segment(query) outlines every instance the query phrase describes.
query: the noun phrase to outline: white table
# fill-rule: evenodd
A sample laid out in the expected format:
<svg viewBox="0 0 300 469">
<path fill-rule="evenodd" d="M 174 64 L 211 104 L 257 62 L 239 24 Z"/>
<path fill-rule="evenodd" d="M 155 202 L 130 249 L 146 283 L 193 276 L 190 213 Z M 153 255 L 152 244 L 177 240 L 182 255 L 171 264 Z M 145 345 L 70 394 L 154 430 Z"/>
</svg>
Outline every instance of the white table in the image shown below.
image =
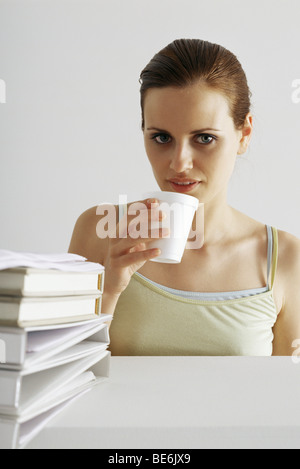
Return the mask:
<svg viewBox="0 0 300 469">
<path fill-rule="evenodd" d="M 51 421 L 29 445 L 31 449 L 68 448 L 139 449 L 150 448 L 154 449 L 233 448 L 300 448 L 300 366 L 289 357 L 274 357 L 270 358 L 250 357 L 112 357 L 110 376 L 106 382 L 101 384 L 80 398 Z"/>
</svg>

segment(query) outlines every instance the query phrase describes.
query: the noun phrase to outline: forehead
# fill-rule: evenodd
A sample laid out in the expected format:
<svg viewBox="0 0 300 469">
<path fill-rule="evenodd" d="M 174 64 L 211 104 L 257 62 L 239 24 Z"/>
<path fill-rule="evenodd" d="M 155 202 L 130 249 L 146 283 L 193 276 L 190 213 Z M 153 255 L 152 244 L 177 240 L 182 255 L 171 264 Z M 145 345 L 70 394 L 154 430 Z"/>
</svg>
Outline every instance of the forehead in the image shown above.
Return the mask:
<svg viewBox="0 0 300 469">
<path fill-rule="evenodd" d="M 189 131 L 193 128 L 223 128 L 234 124 L 229 112 L 229 107 L 228 102 L 225 96 L 219 92 L 200 84 L 196 84 L 183 88 L 168 87 L 162 88 L 154 88 L 147 90 L 144 102 L 144 110 L 145 128 L 150 127 L 155 127 L 165 129 L 175 129 L 179 128 Z"/>
</svg>

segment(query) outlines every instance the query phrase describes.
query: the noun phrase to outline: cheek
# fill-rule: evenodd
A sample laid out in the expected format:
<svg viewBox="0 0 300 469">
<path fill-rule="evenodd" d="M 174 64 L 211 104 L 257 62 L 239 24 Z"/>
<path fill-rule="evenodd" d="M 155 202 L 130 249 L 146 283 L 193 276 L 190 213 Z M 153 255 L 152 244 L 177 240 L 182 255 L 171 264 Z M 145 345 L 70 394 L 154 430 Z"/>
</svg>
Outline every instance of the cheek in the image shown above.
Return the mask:
<svg viewBox="0 0 300 469">
<path fill-rule="evenodd" d="M 153 168 L 153 170 L 165 167 L 168 163 L 168 159 L 164 157 L 163 156 L 159 150 L 154 144 L 153 146 L 153 142 L 149 142 L 145 141 L 145 145 L 144 143 L 146 153 L 149 161 L 151 165 Z"/>
<path fill-rule="evenodd" d="M 207 174 L 216 181 L 220 181 L 225 179 L 229 179 L 233 171 L 235 165 L 236 157 L 236 153 L 235 148 L 232 144 L 224 142 L 214 149 L 214 151 L 210 154 L 206 160 L 205 169 Z"/>
<path fill-rule="evenodd" d="M 153 151 L 153 147 L 152 143 L 145 139 L 144 142 L 144 147 L 148 158 L 151 163 L 155 160 L 155 152 Z"/>
<path fill-rule="evenodd" d="M 148 158 L 149 161 L 152 169 L 152 171 L 156 178 L 161 178 L 163 179 L 166 172 L 168 168 L 168 164 L 167 166 L 161 159 L 157 158 Z"/>
</svg>

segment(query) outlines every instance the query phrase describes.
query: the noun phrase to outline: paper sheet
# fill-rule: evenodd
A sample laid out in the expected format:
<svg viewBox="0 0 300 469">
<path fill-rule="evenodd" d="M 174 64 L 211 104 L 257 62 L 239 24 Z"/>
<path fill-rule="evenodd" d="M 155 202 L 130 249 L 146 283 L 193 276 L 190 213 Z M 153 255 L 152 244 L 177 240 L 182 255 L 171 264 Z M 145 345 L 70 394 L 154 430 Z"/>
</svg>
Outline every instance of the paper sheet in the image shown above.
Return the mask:
<svg viewBox="0 0 300 469">
<path fill-rule="evenodd" d="M 12 251 L 0 249 L 0 270 L 18 267 L 29 267 L 41 269 L 53 269 L 71 272 L 103 272 L 104 267 L 100 264 L 87 261 L 85 257 L 70 253 L 44 254 Z"/>
</svg>

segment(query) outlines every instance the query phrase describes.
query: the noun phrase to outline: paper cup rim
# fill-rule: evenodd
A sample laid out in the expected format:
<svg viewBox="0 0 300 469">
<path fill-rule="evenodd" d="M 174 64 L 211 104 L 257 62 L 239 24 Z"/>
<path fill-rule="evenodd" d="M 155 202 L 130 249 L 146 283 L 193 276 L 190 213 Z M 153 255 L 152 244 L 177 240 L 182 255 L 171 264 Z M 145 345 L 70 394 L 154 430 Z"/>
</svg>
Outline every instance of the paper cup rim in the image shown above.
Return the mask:
<svg viewBox="0 0 300 469">
<path fill-rule="evenodd" d="M 161 201 L 164 202 L 172 203 L 177 202 L 177 203 L 186 204 L 191 206 L 195 209 L 197 209 L 199 205 L 199 200 L 195 197 L 187 194 L 183 194 L 174 192 L 164 191 L 151 191 L 153 192 L 144 193 L 143 197 L 148 198 L 156 198 Z M 163 198 L 164 200 L 161 199 L 163 193 Z"/>
</svg>

